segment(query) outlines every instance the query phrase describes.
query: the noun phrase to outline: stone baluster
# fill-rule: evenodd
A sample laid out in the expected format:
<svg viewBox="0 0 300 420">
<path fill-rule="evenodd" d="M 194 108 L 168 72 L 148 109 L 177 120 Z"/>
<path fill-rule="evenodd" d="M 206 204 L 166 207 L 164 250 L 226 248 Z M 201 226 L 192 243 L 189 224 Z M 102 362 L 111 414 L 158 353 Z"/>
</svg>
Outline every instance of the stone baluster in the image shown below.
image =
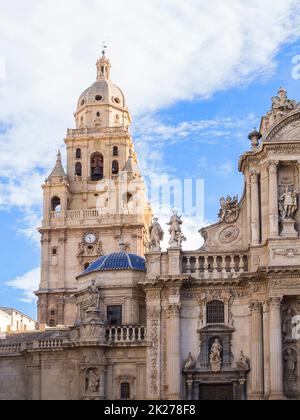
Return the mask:
<svg viewBox="0 0 300 420">
<path fill-rule="evenodd" d="M 263 323 L 262 312 L 263 306 L 261 302 L 252 302 L 250 306 L 251 314 L 251 348 L 252 360 L 251 373 L 252 391 L 251 398 L 254 400 L 258 400 L 263 399 L 264 395 L 264 381 L 263 358 Z"/>
<path fill-rule="evenodd" d="M 214 279 L 218 278 L 218 269 L 217 260 L 217 256 L 214 256 L 213 259 L 213 277 Z"/>
<path fill-rule="evenodd" d="M 200 266 L 200 262 L 199 257 L 196 257 L 195 270 L 195 276 L 198 280 L 200 277 L 200 271 L 201 273 Z"/>
<path fill-rule="evenodd" d="M 278 237 L 279 233 L 279 226 L 278 203 L 278 181 L 277 174 L 278 162 L 274 161 L 269 164 L 269 203 L 270 233 L 270 237 Z"/>
<path fill-rule="evenodd" d="M 222 273 L 224 278 L 227 278 L 228 277 L 227 268 L 226 260 L 226 256 L 223 256 L 222 259 Z"/>
<path fill-rule="evenodd" d="M 189 255 L 187 258 L 186 268 L 186 272 L 187 274 L 191 274 L 191 258 Z"/>
<path fill-rule="evenodd" d="M 207 279 L 209 278 L 209 271 L 208 266 L 209 268 L 208 260 L 208 256 L 204 256 L 204 278 Z"/>
<path fill-rule="evenodd" d="M 282 351 L 282 334 L 281 311 L 281 304 L 282 298 L 278 297 L 271 297 L 268 302 L 269 304 L 269 321 L 270 343 L 270 400 L 278 400 L 285 399 L 283 389 L 283 374 Z"/>
<path fill-rule="evenodd" d="M 259 245 L 260 243 L 260 211 L 259 206 L 260 202 L 259 195 L 259 187 L 258 182 L 259 178 L 257 173 L 252 171 L 251 176 L 251 223 L 252 241 L 252 245 Z"/>
<path fill-rule="evenodd" d="M 242 255 L 240 255 L 240 259 L 239 270 L 240 273 L 243 273 L 245 269 L 244 258 L 244 256 Z"/>
<path fill-rule="evenodd" d="M 235 267 L 235 256 L 233 255 L 231 255 L 230 270 L 231 274 L 234 275 L 236 274 Z"/>
</svg>

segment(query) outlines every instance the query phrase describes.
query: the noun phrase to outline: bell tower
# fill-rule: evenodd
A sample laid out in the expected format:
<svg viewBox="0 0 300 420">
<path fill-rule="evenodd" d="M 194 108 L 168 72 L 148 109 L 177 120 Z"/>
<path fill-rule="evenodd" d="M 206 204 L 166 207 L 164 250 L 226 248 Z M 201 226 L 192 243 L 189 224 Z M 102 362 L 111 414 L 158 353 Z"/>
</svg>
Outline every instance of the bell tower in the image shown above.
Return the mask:
<svg viewBox="0 0 300 420">
<path fill-rule="evenodd" d="M 148 228 L 151 222 L 151 208 L 146 199 L 145 185 L 138 168 L 137 156 L 129 129 L 131 119 L 123 93 L 110 79 L 111 64 L 104 51 L 97 62 L 97 79 L 79 98 L 74 116 L 76 129 L 68 129 L 65 140 L 67 155 L 67 167 L 65 172 L 59 151 L 55 167 L 43 186 L 44 196 L 43 224 L 41 228 L 42 258 L 41 281 L 38 295 L 38 315 L 40 324 L 49 326 L 66 325 L 73 325 L 76 318 L 76 306 L 73 297 L 77 287 L 76 277 L 88 268 L 91 263 L 99 257 L 119 250 L 119 242 L 124 242 L 127 251 L 143 257 L 148 240 Z"/>
</svg>

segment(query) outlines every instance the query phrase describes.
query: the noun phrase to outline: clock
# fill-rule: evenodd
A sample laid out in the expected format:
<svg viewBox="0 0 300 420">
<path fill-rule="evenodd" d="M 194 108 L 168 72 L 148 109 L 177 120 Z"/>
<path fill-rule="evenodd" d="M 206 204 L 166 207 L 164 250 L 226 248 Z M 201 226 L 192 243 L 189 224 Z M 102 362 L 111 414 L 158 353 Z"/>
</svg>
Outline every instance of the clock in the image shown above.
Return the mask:
<svg viewBox="0 0 300 420">
<path fill-rule="evenodd" d="M 84 236 L 84 241 L 88 244 L 94 244 L 96 241 L 97 240 L 96 235 L 92 233 L 89 233 Z"/>
</svg>

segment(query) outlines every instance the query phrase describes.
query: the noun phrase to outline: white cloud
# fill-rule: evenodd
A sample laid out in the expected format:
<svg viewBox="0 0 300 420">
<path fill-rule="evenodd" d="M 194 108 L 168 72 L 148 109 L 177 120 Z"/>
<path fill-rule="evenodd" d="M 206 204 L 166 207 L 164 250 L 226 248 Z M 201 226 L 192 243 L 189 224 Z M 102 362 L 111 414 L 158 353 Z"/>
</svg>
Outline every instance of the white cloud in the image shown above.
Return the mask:
<svg viewBox="0 0 300 420">
<path fill-rule="evenodd" d="M 254 0 L 247 2 L 243 0 L 215 0 L 213 6 L 205 0 L 178 0 L 152 1 L 132 0 L 128 3 L 123 0 L 65 0 L 61 2 L 50 0 L 39 2 L 34 0 L 7 2 L 0 0 L 1 9 L 0 26 L 0 51 L 1 63 L 5 62 L 5 79 L 0 78 L 0 208 L 16 206 L 25 210 L 23 233 L 31 235 L 31 227 L 38 223 L 32 213 L 33 206 L 39 206 L 41 202 L 40 184 L 54 163 L 56 149 L 60 146 L 67 127 L 73 127 L 73 114 L 78 96 L 95 78 L 94 64 L 100 51 L 102 38 L 109 42 L 113 80 L 124 89 L 129 106 L 136 118 L 181 100 L 191 100 L 196 97 L 206 98 L 220 90 L 245 84 L 252 80 L 271 74 L 276 68 L 276 54 L 282 45 L 300 35 L 300 21 L 299 0 Z M 155 119 L 144 117 L 144 132 L 136 133 L 143 138 L 143 148 L 148 153 L 141 165 L 148 173 L 155 172 L 163 167 L 166 180 L 173 169 L 165 167 L 162 146 L 152 147 L 149 141 L 153 135 L 169 142 L 183 140 L 192 134 L 199 142 L 208 142 L 208 136 L 221 139 L 230 135 L 232 120 L 222 120 L 222 128 L 216 121 L 184 122 L 176 126 L 162 124 L 155 126 Z M 224 170 L 231 170 L 229 165 Z"/>
<path fill-rule="evenodd" d="M 7 282 L 7 285 L 19 290 L 23 291 L 23 296 L 21 300 L 23 302 L 29 303 L 33 303 L 36 301 L 36 297 L 33 292 L 38 290 L 39 283 L 40 279 L 40 269 L 39 267 L 30 271 L 25 274 Z"/>
</svg>

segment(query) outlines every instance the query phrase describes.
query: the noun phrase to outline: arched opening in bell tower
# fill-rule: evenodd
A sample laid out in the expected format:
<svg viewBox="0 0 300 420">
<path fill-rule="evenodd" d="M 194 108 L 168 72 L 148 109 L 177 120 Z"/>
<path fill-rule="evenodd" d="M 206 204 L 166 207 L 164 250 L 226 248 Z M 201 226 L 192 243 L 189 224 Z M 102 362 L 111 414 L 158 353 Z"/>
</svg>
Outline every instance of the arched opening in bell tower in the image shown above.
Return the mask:
<svg viewBox="0 0 300 420">
<path fill-rule="evenodd" d="M 51 199 L 51 211 L 53 212 L 60 213 L 61 209 L 61 201 L 59 197 L 56 196 Z"/>
<path fill-rule="evenodd" d="M 104 175 L 104 159 L 102 154 L 100 153 L 96 153 L 91 156 L 91 180 L 94 181 L 99 181 L 103 179 Z"/>
</svg>

